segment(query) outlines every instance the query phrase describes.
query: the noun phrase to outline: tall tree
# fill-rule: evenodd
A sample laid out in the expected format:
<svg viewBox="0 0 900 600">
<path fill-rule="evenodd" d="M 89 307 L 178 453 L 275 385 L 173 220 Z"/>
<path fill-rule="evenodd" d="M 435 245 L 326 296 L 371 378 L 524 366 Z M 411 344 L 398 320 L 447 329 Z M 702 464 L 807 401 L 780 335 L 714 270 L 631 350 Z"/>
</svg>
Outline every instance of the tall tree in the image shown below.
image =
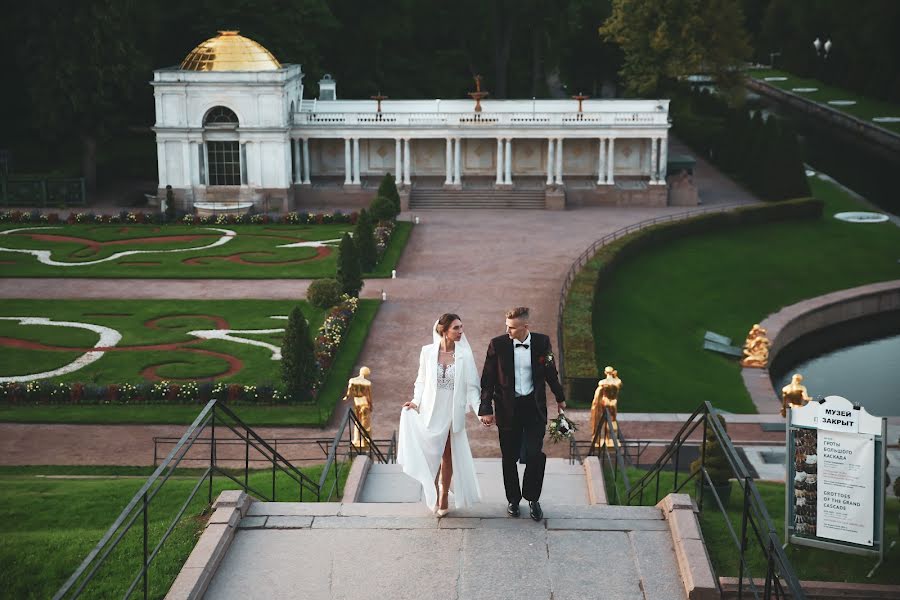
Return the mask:
<svg viewBox="0 0 900 600">
<path fill-rule="evenodd" d="M 743 28 L 743 18 L 738 0 L 613 0 L 612 14 L 600 29 L 601 36 L 620 45 L 624 54 L 624 63 L 620 72 L 629 93 L 645 96 L 657 94 L 670 82 L 696 73 L 709 73 L 716 77 L 720 88 L 730 88 L 738 83 L 740 75 L 738 68 L 750 53 L 747 35 Z"/>
<path fill-rule="evenodd" d="M 314 349 L 307 321 L 299 307 L 295 307 L 290 313 L 282 344 L 282 380 L 290 401 L 304 401 L 308 399 L 316 379 L 317 371 Z"/>
<path fill-rule="evenodd" d="M 88 189 L 96 188 L 98 143 L 116 126 L 128 118 L 129 102 L 138 86 L 145 86 L 149 71 L 149 66 L 140 46 L 133 0 L 96 0 L 60 3 L 47 0 L 36 0 L 27 5 L 22 12 L 18 58 L 28 74 L 26 85 L 37 126 L 45 139 L 54 141 L 75 137 L 80 140 L 82 148 L 82 170 Z"/>
</svg>

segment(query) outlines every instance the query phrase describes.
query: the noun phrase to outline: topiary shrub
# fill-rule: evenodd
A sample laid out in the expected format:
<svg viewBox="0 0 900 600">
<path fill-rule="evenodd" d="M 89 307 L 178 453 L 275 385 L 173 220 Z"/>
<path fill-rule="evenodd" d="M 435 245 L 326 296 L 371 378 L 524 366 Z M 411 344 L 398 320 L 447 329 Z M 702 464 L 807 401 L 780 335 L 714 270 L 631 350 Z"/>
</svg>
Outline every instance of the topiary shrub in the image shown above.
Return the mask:
<svg viewBox="0 0 900 600">
<path fill-rule="evenodd" d="M 394 177 L 391 173 L 387 173 L 382 179 L 378 189 L 377 196 L 386 198 L 391 201 L 394 208 L 394 211 L 392 217 L 399 215 L 401 211 L 401 207 L 399 193 L 397 189 Z"/>
<path fill-rule="evenodd" d="M 374 229 L 371 219 L 367 211 L 363 209 L 360 214 L 355 227 L 353 238 L 357 246 L 361 267 L 364 272 L 370 272 L 376 265 L 378 258 Z"/>
<path fill-rule="evenodd" d="M 310 397 L 317 373 L 313 344 L 309 331 L 308 324 L 299 307 L 295 307 L 291 312 L 285 332 L 282 345 L 282 380 L 288 398 L 294 402 L 306 401 Z"/>
<path fill-rule="evenodd" d="M 383 196 L 377 196 L 370 205 L 369 211 L 371 216 L 376 222 L 393 220 L 396 214 L 393 203 L 390 199 Z"/>
<path fill-rule="evenodd" d="M 338 281 L 332 278 L 314 280 L 310 285 L 307 292 L 307 299 L 312 306 L 321 309 L 327 309 L 335 305 L 339 302 L 342 291 Z"/>
<path fill-rule="evenodd" d="M 340 243 L 338 259 L 337 276 L 336 278 L 342 292 L 352 296 L 358 296 L 363 284 L 361 266 L 356 245 L 348 233 L 345 233 Z"/>
</svg>

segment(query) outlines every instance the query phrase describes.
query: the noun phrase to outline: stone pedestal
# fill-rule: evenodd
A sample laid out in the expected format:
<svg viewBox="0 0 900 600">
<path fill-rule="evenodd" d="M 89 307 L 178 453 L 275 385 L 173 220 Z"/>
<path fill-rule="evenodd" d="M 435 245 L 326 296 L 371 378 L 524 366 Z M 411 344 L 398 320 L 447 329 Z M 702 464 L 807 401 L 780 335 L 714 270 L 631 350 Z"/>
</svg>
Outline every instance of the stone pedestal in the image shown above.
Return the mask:
<svg viewBox="0 0 900 600">
<path fill-rule="evenodd" d="M 566 192 L 564 187 L 557 187 L 555 188 L 547 188 L 545 195 L 545 206 L 546 210 L 565 210 L 566 206 Z"/>
<path fill-rule="evenodd" d="M 676 206 L 695 206 L 699 204 L 698 190 L 692 181 L 692 177 L 684 170 L 679 173 L 668 177 L 669 193 L 668 191 L 669 205 Z"/>
</svg>

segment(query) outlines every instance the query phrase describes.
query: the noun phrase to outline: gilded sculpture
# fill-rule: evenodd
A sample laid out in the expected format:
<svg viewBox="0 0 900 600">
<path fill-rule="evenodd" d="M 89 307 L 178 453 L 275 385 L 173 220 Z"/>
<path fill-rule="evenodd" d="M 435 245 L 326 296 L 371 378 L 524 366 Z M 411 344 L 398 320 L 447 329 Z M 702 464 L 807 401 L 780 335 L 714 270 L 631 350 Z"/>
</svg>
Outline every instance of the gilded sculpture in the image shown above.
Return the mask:
<svg viewBox="0 0 900 600">
<path fill-rule="evenodd" d="M 603 417 L 604 408 L 608 409 L 611 421 L 613 435 L 618 432 L 617 419 L 617 404 L 618 396 L 622 386 L 622 382 L 613 366 L 607 366 L 604 370 L 605 378 L 599 381 L 594 396 L 591 409 L 591 428 L 592 436 L 597 434 L 597 427 Z M 604 423 L 602 434 L 596 437 L 595 447 L 612 446 L 613 442 L 609 429 L 610 423 Z"/>
<path fill-rule="evenodd" d="M 782 402 L 781 415 L 786 417 L 786 412 L 788 405 L 792 408 L 798 408 L 803 406 L 813 399 L 808 395 L 806 386 L 802 385 L 803 377 L 800 373 L 795 373 L 792 377 L 790 383 L 782 388 Z"/>
<path fill-rule="evenodd" d="M 743 348 L 743 353 L 744 357 L 741 363 L 743 367 L 760 368 L 767 368 L 770 341 L 767 337 L 767 330 L 758 324 L 754 324 L 749 332 Z"/>
<path fill-rule="evenodd" d="M 367 439 L 371 439 L 372 432 L 371 423 L 372 403 L 371 382 L 366 378 L 372 373 L 368 367 L 364 366 L 360 368 L 359 375 L 350 379 L 348 385 L 344 400 L 349 400 L 353 402 L 354 412 L 360 426 L 353 426 L 351 434 L 351 445 L 358 449 L 367 449 L 369 445 Z M 360 427 L 365 430 L 366 436 L 362 434 Z"/>
</svg>

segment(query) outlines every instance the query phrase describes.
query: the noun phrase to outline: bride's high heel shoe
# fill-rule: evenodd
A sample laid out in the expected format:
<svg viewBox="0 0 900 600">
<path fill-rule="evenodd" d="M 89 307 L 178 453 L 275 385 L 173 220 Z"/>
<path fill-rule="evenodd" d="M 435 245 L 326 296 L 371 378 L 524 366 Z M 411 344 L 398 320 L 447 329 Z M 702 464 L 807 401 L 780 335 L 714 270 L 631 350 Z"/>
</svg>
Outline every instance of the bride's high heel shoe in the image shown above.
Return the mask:
<svg viewBox="0 0 900 600">
<path fill-rule="evenodd" d="M 449 513 L 449 497 L 445 498 L 448 508 L 439 508 L 443 503 L 440 498 L 444 497 L 443 490 L 439 487 L 438 501 L 435 507 L 434 512 L 439 519 L 445 516 Z"/>
</svg>

